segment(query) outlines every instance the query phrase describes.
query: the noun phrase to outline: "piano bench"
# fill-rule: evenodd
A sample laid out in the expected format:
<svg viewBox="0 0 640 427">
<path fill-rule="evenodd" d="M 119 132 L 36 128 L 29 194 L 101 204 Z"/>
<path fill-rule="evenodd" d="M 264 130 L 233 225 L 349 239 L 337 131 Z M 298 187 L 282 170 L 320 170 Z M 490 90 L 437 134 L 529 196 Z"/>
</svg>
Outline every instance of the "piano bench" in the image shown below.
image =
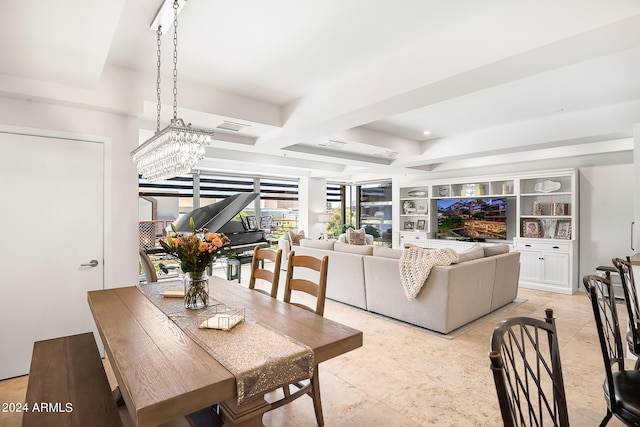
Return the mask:
<svg viewBox="0 0 640 427">
<path fill-rule="evenodd" d="M 240 254 L 235 258 L 227 258 L 227 280 L 230 281 L 234 279 L 238 279 L 238 283 L 241 283 L 241 266 L 244 264 L 248 264 L 252 263 L 253 253 L 246 254 Z M 260 268 L 264 268 L 264 261 L 260 260 L 262 264 Z"/>
</svg>

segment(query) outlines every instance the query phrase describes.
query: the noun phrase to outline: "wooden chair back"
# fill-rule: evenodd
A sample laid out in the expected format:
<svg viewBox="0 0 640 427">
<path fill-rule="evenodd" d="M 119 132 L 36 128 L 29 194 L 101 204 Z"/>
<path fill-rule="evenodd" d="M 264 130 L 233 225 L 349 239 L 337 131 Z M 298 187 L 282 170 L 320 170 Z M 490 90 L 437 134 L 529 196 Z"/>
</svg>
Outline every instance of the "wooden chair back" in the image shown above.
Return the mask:
<svg viewBox="0 0 640 427">
<path fill-rule="evenodd" d="M 321 259 L 305 255 L 295 255 L 295 250 L 289 253 L 284 301 L 316 313 L 317 314 L 323 316 L 325 304 L 328 264 L 328 256 L 325 256 Z M 315 309 L 305 304 L 291 301 L 293 291 L 303 292 L 316 298 L 316 305 Z M 305 269 L 317 272 L 318 278 L 317 283 L 307 278 L 300 278 L 297 273 L 305 271 Z"/>
<path fill-rule="evenodd" d="M 556 328 L 552 310 L 547 308 L 545 321 L 522 316 L 501 321 L 494 330 L 491 339 L 489 356 L 504 426 L 568 426 L 569 422 Z"/>
<path fill-rule="evenodd" d="M 268 295 L 274 298 L 278 297 L 277 296 L 281 266 L 282 254 L 282 249 L 274 250 L 257 246 L 254 250 L 251 268 L 251 275 L 249 283 L 249 288 Z M 257 279 L 265 280 L 271 284 L 271 289 L 268 291 L 255 287 Z M 261 263 L 264 263 L 264 260 L 268 260 L 274 263 L 273 271 L 260 267 Z"/>
<path fill-rule="evenodd" d="M 141 248 L 139 248 L 139 257 L 142 263 L 142 268 L 143 268 L 146 280 L 147 283 L 156 282 L 158 281 L 156 272 L 155 268 L 146 252 Z"/>
</svg>

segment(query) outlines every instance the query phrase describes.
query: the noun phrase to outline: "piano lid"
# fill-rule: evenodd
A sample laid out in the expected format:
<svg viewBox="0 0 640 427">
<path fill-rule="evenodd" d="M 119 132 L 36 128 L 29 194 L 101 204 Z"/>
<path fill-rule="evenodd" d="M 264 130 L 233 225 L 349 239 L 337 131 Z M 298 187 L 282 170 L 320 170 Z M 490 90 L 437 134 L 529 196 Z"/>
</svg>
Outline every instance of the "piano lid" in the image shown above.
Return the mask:
<svg viewBox="0 0 640 427">
<path fill-rule="evenodd" d="M 259 193 L 238 193 L 213 204 L 192 210 L 179 218 L 175 221 L 174 226 L 178 232 L 186 233 L 191 232 L 191 227 L 189 226 L 190 218 L 193 217 L 195 229 L 205 228 L 212 232 L 217 232 L 240 212 L 250 203 L 259 196 Z"/>
</svg>

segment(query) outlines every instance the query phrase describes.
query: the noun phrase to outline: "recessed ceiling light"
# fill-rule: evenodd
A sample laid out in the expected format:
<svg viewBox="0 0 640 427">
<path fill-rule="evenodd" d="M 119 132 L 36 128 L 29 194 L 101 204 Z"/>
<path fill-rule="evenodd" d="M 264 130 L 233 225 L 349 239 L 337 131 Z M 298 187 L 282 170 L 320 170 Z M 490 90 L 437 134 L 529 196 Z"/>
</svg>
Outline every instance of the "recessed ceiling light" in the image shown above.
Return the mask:
<svg viewBox="0 0 640 427">
<path fill-rule="evenodd" d="M 431 133 L 431 131 L 430 130 L 426 130 L 422 133 L 425 135 L 430 135 Z"/>
</svg>

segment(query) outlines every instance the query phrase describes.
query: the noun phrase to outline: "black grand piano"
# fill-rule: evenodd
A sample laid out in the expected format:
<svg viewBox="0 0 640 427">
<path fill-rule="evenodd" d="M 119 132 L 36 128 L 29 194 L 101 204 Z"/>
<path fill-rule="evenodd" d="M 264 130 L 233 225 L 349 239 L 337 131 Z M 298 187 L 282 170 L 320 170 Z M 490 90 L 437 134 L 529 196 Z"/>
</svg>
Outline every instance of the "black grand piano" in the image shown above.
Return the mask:
<svg viewBox="0 0 640 427">
<path fill-rule="evenodd" d="M 246 251 L 252 251 L 256 246 L 269 247 L 269 243 L 263 230 L 257 229 L 248 229 L 246 223 L 235 217 L 248 205 L 258 197 L 260 193 L 238 193 L 213 204 L 192 210 L 179 218 L 173 223 L 178 233 L 188 233 L 192 231 L 190 225 L 190 218 L 192 218 L 196 229 L 205 228 L 211 232 L 222 232 L 230 239 L 230 251 L 239 254 Z"/>
</svg>

